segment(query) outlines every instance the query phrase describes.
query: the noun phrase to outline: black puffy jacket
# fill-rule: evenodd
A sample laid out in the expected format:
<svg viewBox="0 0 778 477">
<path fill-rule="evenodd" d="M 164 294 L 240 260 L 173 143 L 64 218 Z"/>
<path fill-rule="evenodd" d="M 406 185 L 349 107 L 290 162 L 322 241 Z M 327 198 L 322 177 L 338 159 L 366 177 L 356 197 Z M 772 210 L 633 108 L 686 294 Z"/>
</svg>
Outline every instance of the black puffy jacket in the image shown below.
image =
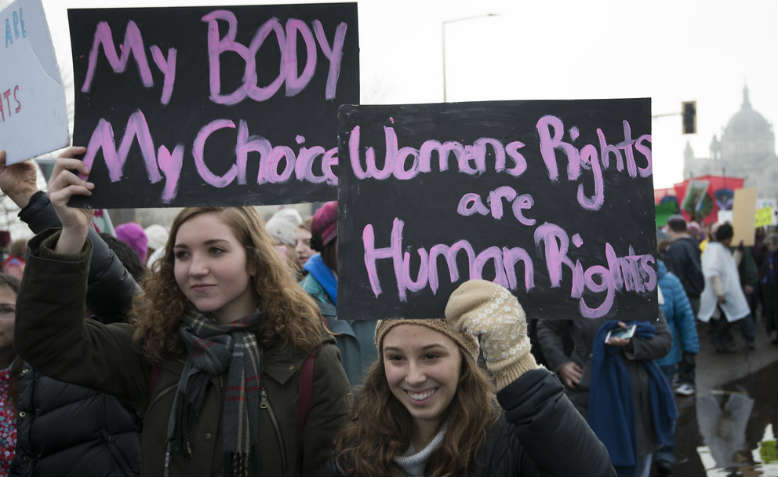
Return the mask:
<svg viewBox="0 0 778 477">
<path fill-rule="evenodd" d="M 25 363 L 19 374 L 20 395 L 17 404 L 17 436 L 16 453 L 8 476 L 60 475 L 129 476 L 139 475 L 140 467 L 140 447 L 139 434 L 141 426 L 139 417 L 115 397 L 44 376 Z"/>
<path fill-rule="evenodd" d="M 665 254 L 665 264 L 669 270 L 679 278 L 686 293 L 690 299 L 698 299 L 703 291 L 705 284 L 705 280 L 702 272 L 701 261 L 701 253 L 696 241 L 690 237 L 682 237 L 671 242 Z"/>
<path fill-rule="evenodd" d="M 526 476 L 545 475 L 568 476 L 604 476 L 615 475 L 607 450 L 565 394 L 563 386 L 555 376 L 543 367 L 525 373 L 497 394 L 497 398 L 503 410 L 502 415 L 489 431 L 487 440 L 466 474 L 476 476 Z M 333 458 L 328 464 L 326 472 L 330 474 L 342 475 Z"/>
<path fill-rule="evenodd" d="M 44 376 L 25 363 L 18 372 L 17 431 L 16 453 L 8 476 L 58 475 L 131 476 L 140 472 L 140 419 L 134 411 L 112 396 Z M 130 307 L 137 285 L 116 256 L 94 230 L 90 229 L 89 238 L 93 251 L 88 281 L 89 290 L 87 300 L 90 309 L 100 321 L 109 322 L 124 314 Z M 42 192 L 37 192 L 18 216 L 36 233 L 47 228 L 60 226 L 59 220 L 47 196 Z"/>
</svg>

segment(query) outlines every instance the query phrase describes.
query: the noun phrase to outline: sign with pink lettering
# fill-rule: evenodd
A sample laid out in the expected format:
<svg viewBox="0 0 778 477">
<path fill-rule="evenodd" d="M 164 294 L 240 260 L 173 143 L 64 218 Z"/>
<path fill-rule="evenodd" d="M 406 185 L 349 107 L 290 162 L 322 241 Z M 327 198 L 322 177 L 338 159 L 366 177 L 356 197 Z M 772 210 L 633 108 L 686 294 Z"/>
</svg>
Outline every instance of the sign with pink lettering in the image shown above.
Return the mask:
<svg viewBox="0 0 778 477">
<path fill-rule="evenodd" d="M 414 318 L 442 317 L 448 296 L 460 283 L 471 278 L 490 279 L 514 291 L 530 318 L 547 319 L 611 318 L 620 320 L 653 319 L 657 313 L 656 245 L 652 175 L 650 99 L 615 99 L 611 100 L 520 101 L 378 106 L 342 106 L 339 112 L 340 187 L 339 191 L 338 316 L 345 319 Z"/>
<path fill-rule="evenodd" d="M 170 8 L 74 9 L 68 11 L 73 55 L 76 111 L 74 144 L 88 147 L 83 160 L 91 167 L 90 180 L 97 184 L 91 198 L 77 200 L 78 205 L 100 208 L 273 204 L 335 199 L 337 192 L 337 105 L 359 102 L 357 9 L 355 3 L 294 5 Z"/>
<path fill-rule="evenodd" d="M 9 165 L 64 147 L 68 142 L 68 123 L 64 89 L 55 56 L 44 12 L 40 0 L 16 0 L 0 12 L 0 150 L 6 150 L 6 160 Z"/>
</svg>

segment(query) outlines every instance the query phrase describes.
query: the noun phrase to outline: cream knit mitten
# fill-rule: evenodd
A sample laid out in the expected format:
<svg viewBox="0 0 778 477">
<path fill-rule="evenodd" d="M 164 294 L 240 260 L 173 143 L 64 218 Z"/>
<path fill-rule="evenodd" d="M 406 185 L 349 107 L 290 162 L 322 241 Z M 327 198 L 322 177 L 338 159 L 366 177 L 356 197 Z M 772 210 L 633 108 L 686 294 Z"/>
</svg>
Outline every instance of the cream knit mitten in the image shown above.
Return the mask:
<svg viewBox="0 0 778 477">
<path fill-rule="evenodd" d="M 497 391 L 502 389 L 526 372 L 538 367 L 533 356 L 530 352 L 531 345 L 528 337 L 525 313 L 515 297 L 505 288 L 494 283 L 482 280 L 470 280 L 459 286 L 450 296 L 445 311 L 446 319 L 452 328 L 465 331 L 479 337 L 488 369 L 494 376 Z"/>
</svg>

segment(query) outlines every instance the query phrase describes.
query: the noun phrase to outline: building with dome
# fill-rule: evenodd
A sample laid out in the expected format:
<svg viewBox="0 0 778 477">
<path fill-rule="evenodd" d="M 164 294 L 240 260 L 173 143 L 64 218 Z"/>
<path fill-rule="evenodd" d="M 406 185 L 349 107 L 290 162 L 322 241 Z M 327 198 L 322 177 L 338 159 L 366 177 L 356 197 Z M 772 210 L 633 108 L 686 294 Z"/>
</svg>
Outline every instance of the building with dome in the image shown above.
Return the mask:
<svg viewBox="0 0 778 477">
<path fill-rule="evenodd" d="M 684 153 L 684 165 L 683 174 L 684 178 L 706 175 L 723 175 L 745 178 L 744 187 L 757 187 L 757 193 L 760 198 L 778 198 L 778 158 L 775 152 L 775 138 L 772 126 L 760 113 L 754 110 L 750 102 L 748 87 L 743 88 L 743 100 L 740 110 L 732 116 L 721 133 L 720 138 L 714 134 L 709 147 L 710 157 L 696 157 L 688 141 Z"/>
</svg>

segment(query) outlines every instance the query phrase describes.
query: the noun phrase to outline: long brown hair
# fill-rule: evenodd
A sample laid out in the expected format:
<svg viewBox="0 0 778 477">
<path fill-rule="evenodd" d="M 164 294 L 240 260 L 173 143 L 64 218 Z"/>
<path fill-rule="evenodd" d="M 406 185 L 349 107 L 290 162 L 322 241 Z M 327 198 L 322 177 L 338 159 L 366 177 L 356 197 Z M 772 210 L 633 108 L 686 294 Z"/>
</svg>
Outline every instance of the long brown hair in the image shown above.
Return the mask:
<svg viewBox="0 0 778 477">
<path fill-rule="evenodd" d="M 144 295 L 137 296 L 131 313 L 135 329 L 134 339 L 142 342 L 146 354 L 154 363 L 176 355 L 184 351 L 178 334 L 179 318 L 191 305 L 178 286 L 174 276 L 174 247 L 177 233 L 181 225 L 195 216 L 210 213 L 216 214 L 233 232 L 238 241 L 245 247 L 247 259 L 257 270 L 251 282 L 264 315 L 263 330 L 257 330 L 260 341 L 267 345 L 279 340 L 290 343 L 303 350 L 310 350 L 320 343 L 322 331 L 321 318 L 316 304 L 296 282 L 291 271 L 271 244 L 271 240 L 258 213 L 252 207 L 193 207 L 182 210 L 173 221 L 163 257 L 147 276 L 143 283 Z"/>
<path fill-rule="evenodd" d="M 384 361 L 382 356 L 369 367 L 365 380 L 355 396 L 351 420 L 338 436 L 336 442 L 336 464 L 341 472 L 359 475 L 375 476 L 402 473 L 394 458 L 403 454 L 410 445 L 414 428 L 413 419 L 401 402 L 396 399 L 389 388 L 384 368 Z M 443 417 L 448 426 L 443 441 L 426 462 L 425 475 L 446 476 L 467 474 L 478 453 L 486 441 L 488 430 L 499 418 L 499 410 L 490 380 L 474 361 L 464 358 L 464 352 L 460 349 L 462 360 L 461 374 L 456 392 Z"/>
</svg>

